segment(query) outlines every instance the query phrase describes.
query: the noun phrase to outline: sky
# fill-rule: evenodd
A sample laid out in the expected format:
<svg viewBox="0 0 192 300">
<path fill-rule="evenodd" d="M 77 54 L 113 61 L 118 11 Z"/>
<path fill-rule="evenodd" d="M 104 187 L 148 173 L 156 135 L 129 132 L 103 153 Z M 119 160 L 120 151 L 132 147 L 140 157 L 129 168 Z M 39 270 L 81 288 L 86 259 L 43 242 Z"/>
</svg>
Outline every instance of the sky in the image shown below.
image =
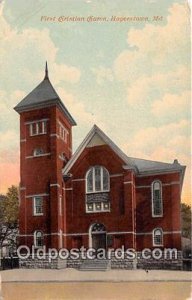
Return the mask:
<svg viewBox="0 0 192 300">
<path fill-rule="evenodd" d="M 114 0 L 39 0 L 33 1 L 19 0 L 15 1 L 7 0 L 0 0 L 0 7 L 0 186 L 0 193 L 5 193 L 10 185 L 19 183 L 19 115 L 12 109 L 18 102 L 41 82 L 44 76 L 45 61 L 48 60 L 49 77 L 58 94 L 78 124 L 73 129 L 73 151 L 79 144 L 95 123 L 129 156 L 172 163 L 174 159 L 178 159 L 181 164 L 187 166 L 182 196 L 182 202 L 190 203 L 190 116 L 190 21 L 189 6 L 186 1 L 160 0 Z M 111 16 L 122 17 L 148 17 L 147 21 L 135 21 L 117 22 L 111 21 Z M 60 17 L 82 17 L 85 21 L 62 21 Z M 107 21 L 98 21 L 88 22 L 91 16 L 106 18 Z"/>
</svg>

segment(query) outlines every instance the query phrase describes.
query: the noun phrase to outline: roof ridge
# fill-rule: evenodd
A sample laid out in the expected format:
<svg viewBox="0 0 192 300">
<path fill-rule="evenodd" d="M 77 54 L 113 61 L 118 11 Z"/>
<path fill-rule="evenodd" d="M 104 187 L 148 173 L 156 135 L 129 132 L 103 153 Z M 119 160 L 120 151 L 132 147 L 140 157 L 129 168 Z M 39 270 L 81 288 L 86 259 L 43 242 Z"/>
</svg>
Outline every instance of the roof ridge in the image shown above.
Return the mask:
<svg viewBox="0 0 192 300">
<path fill-rule="evenodd" d="M 147 161 L 151 162 L 160 163 L 171 165 L 175 164 L 173 163 L 164 162 L 160 161 L 154 160 L 142 158 L 135 157 L 129 156 L 127 156 L 131 159 L 135 159 Z M 178 164 L 180 164 L 179 162 Z"/>
</svg>

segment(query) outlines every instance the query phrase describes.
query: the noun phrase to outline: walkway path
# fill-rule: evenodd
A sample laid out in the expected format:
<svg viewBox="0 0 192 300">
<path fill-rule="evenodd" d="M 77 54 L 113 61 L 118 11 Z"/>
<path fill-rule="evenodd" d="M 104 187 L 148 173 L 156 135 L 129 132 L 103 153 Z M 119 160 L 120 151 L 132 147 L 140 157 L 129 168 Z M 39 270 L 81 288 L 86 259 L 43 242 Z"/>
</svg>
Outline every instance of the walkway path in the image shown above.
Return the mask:
<svg viewBox="0 0 192 300">
<path fill-rule="evenodd" d="M 188 282 L 192 281 L 192 272 L 180 271 L 158 270 L 152 270 L 148 271 L 148 273 L 144 270 L 114 270 L 99 272 L 101 271 L 80 271 L 73 269 L 66 269 L 57 270 L 39 269 L 17 269 L 2 271 L 0 273 L 1 278 L 2 282 L 136 282 L 140 281 L 147 282 L 153 281 L 160 282 Z"/>
</svg>

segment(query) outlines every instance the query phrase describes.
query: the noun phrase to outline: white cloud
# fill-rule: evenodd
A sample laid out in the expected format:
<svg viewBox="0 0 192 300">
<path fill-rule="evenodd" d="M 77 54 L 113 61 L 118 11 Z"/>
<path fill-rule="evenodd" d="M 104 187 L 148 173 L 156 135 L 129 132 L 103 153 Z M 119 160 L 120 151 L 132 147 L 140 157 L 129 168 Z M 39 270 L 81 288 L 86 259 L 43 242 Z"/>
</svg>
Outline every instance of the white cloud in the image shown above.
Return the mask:
<svg viewBox="0 0 192 300">
<path fill-rule="evenodd" d="M 64 89 L 60 87 L 60 88 L 57 89 L 58 94 L 61 98 L 65 105 L 68 109 L 74 118 L 78 123 L 84 124 L 89 126 L 89 130 L 92 125 L 97 124 L 103 128 L 105 128 L 105 124 L 102 122 L 98 116 L 87 111 L 87 110 L 84 104 L 78 100 L 75 96 L 69 93 Z"/>
<path fill-rule="evenodd" d="M 0 119 L 0 131 L 2 132 L 13 129 L 14 131 L 18 131 L 19 128 L 18 115 L 13 109 L 16 104 L 20 101 L 21 101 L 24 96 L 25 96 L 25 92 L 20 90 L 16 90 L 10 93 L 7 92 L 3 90 L 0 90 L 0 112 L 1 110 Z"/>
<path fill-rule="evenodd" d="M 163 26 L 164 25 L 158 25 L 148 24 L 142 29 L 130 29 L 128 33 L 128 44 L 131 46 L 137 47 L 139 53 L 144 53 L 148 55 L 148 59 L 151 59 L 154 64 L 160 64 L 165 63 L 168 56 L 170 60 L 172 56 L 175 61 L 175 64 L 178 64 L 182 55 L 186 55 L 185 50 L 189 49 L 188 46 L 190 30 L 190 25 L 189 12 L 186 4 L 183 5 L 175 3 L 169 8 L 169 14 L 167 18 L 167 24 Z M 177 52 L 180 56 L 174 56 Z"/>
<path fill-rule="evenodd" d="M 68 66 L 63 64 L 59 65 L 55 63 L 53 63 L 52 70 L 52 76 L 54 79 L 55 84 L 57 84 L 61 82 L 62 81 L 67 81 L 71 83 L 76 83 L 79 81 L 80 77 L 80 71 L 76 68 L 72 66 Z"/>
<path fill-rule="evenodd" d="M 127 100 L 130 105 L 139 105 L 143 103 L 147 103 L 147 100 L 153 101 L 157 99 L 159 94 L 160 97 L 167 93 L 179 93 L 179 94 L 186 90 L 190 89 L 190 71 L 187 67 L 183 66 L 179 66 L 173 71 L 168 71 L 165 73 L 157 72 L 150 76 L 144 75 L 135 80 L 131 85 L 127 87 Z M 186 93 L 188 92 L 183 92 Z"/>
<path fill-rule="evenodd" d="M 169 94 L 165 94 L 163 98 L 152 103 L 152 113 L 156 116 L 161 117 L 167 115 L 170 117 L 171 116 L 186 115 L 191 111 L 189 111 L 190 105 L 190 98 L 191 94 L 190 91 L 186 91 L 179 95 Z"/>
<path fill-rule="evenodd" d="M 186 4 L 183 5 L 174 3 L 170 8 L 166 24 L 159 25 L 152 23 L 145 25 L 145 27 L 140 29 L 132 28 L 128 31 L 128 36 L 127 40 L 128 44 L 131 49 L 122 51 L 114 62 L 114 72 L 117 80 L 123 81 L 127 90 L 127 98 L 128 104 L 133 106 L 142 104 L 149 105 L 153 101 L 161 98 L 166 94 L 177 94 L 190 89 L 190 31 L 189 12 Z"/>
<path fill-rule="evenodd" d="M 105 81 L 109 81 L 112 82 L 114 78 L 113 73 L 111 68 L 107 68 L 102 66 L 98 66 L 100 67 L 94 68 L 92 70 L 93 73 L 96 77 L 96 82 L 100 85 L 102 85 Z"/>
<path fill-rule="evenodd" d="M 190 122 L 186 120 L 182 120 L 177 123 L 172 123 L 164 125 L 157 127 L 149 127 L 141 129 L 137 132 L 129 143 L 130 144 L 125 144 L 123 148 L 124 148 L 129 155 L 135 156 L 139 153 L 143 153 L 146 156 L 155 159 L 155 156 L 152 154 L 156 151 L 157 147 L 169 148 L 170 149 L 174 148 L 174 152 L 176 151 L 181 154 L 182 153 L 190 153 L 190 148 L 186 146 L 186 142 L 185 144 L 177 145 L 177 148 L 171 146 L 171 141 L 175 140 L 176 138 L 181 137 L 188 139 L 188 145 L 190 141 L 189 139 L 190 129 Z M 159 160 L 165 159 L 165 161 L 169 161 L 169 159 L 173 160 L 175 158 L 171 155 L 165 157 L 156 157 L 156 159 L 161 159 Z"/>
<path fill-rule="evenodd" d="M 114 63 L 114 71 L 117 80 L 128 82 L 132 82 L 137 79 L 140 74 L 144 64 L 145 65 L 146 65 L 146 61 L 145 56 L 141 53 L 137 51 L 131 50 L 125 50 L 121 52 L 117 58 Z"/>
<path fill-rule="evenodd" d="M 20 88 L 23 86 L 29 86 L 30 84 L 40 80 L 43 78 L 43 70 L 45 61 L 46 59 L 51 67 L 51 76 L 54 80 L 54 84 L 58 84 L 64 81 L 72 83 L 75 83 L 79 81 L 81 73 L 77 67 L 62 63 L 56 61 L 58 49 L 51 38 L 49 30 L 45 28 L 41 30 L 33 28 L 24 29 L 23 31 L 17 31 L 17 28 L 12 29 L 3 16 L 3 3 L 0 7 L 0 60 L 1 76 L 1 88 L 8 87 L 13 89 Z"/>
</svg>

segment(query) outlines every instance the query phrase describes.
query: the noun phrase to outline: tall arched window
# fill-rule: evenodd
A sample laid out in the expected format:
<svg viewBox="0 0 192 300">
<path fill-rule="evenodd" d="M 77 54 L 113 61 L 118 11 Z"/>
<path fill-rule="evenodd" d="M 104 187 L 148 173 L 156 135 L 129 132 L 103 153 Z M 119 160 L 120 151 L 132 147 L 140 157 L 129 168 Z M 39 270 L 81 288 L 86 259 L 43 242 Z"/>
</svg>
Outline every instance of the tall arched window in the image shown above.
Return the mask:
<svg viewBox="0 0 192 300">
<path fill-rule="evenodd" d="M 163 213 L 163 209 L 162 194 L 162 185 L 160 181 L 154 181 L 152 184 L 152 216 L 155 217 L 162 217 Z"/>
<path fill-rule="evenodd" d="M 86 175 L 86 192 L 88 193 L 107 192 L 110 190 L 109 174 L 107 170 L 104 167 L 100 166 L 95 166 L 88 170 L 87 174 Z"/>
<path fill-rule="evenodd" d="M 105 168 L 101 166 L 95 166 L 91 168 L 90 168 L 86 174 L 86 212 L 90 213 L 93 212 L 102 212 L 110 211 L 109 190 L 110 192 L 110 178 L 109 173 L 106 168 Z"/>
<path fill-rule="evenodd" d="M 34 234 L 34 243 L 35 247 L 42 247 L 43 245 L 43 232 L 41 231 L 35 231 Z"/>
<path fill-rule="evenodd" d="M 162 246 L 163 244 L 163 230 L 161 228 L 157 228 L 153 230 L 153 246 Z"/>
</svg>

